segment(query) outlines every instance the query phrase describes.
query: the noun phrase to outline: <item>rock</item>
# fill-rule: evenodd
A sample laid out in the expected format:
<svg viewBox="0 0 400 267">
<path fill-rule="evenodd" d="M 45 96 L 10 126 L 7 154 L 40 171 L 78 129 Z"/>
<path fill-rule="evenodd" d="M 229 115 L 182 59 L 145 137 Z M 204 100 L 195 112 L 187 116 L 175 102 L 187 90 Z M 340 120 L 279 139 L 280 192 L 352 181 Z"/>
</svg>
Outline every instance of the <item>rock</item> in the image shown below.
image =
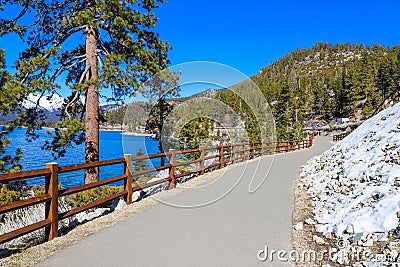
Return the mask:
<svg viewBox="0 0 400 267">
<path fill-rule="evenodd" d="M 94 209 L 88 210 L 77 214 L 75 218 L 79 224 L 80 223 L 81 223 L 92 220 L 95 218 L 102 216 L 105 212 L 109 210 L 110 209 L 102 208 L 98 208 Z"/>
<path fill-rule="evenodd" d="M 315 225 L 316 223 L 313 219 L 309 218 L 305 220 L 305 223 L 309 225 Z"/>
<path fill-rule="evenodd" d="M 313 241 L 320 245 L 325 244 L 325 243 L 324 239 L 318 236 L 314 235 L 313 236 Z"/>
<path fill-rule="evenodd" d="M 112 204 L 110 208 L 110 211 L 119 210 L 120 210 L 126 207 L 127 205 L 125 201 L 119 198 L 114 200 L 113 200 Z"/>
<path fill-rule="evenodd" d="M 370 247 L 373 246 L 373 241 L 375 240 L 371 239 L 368 239 L 368 240 L 362 243 L 362 246 L 366 247 Z"/>
<path fill-rule="evenodd" d="M 374 233 L 372 239 L 375 241 L 380 242 L 387 241 L 388 239 L 386 234 L 384 233 Z"/>
<path fill-rule="evenodd" d="M 45 209 L 45 204 L 39 204 L 28 207 L 22 208 L 16 211 L 3 214 L 0 223 L 0 235 L 37 222 L 44 219 Z M 0 244 L 0 249 L 25 249 L 28 247 L 42 243 L 45 239 L 45 233 L 44 228 L 35 231 L 27 234 L 4 243 Z M 64 197 L 59 197 L 59 206 L 58 208 L 60 212 L 65 212 L 71 209 L 67 204 Z M 68 218 L 59 222 L 59 230 L 63 227 L 68 227 L 71 222 L 75 220 L 73 215 Z"/>
<path fill-rule="evenodd" d="M 391 250 L 400 250 L 400 242 L 389 242 L 386 247 L 390 249 Z"/>
<path fill-rule="evenodd" d="M 303 223 L 302 222 L 298 222 L 295 226 L 294 228 L 296 231 L 300 231 L 303 230 L 304 226 L 303 228 Z"/>
<path fill-rule="evenodd" d="M 354 233 L 354 230 L 352 226 L 350 225 L 349 224 L 346 228 L 346 232 L 350 234 Z"/>
<path fill-rule="evenodd" d="M 399 254 L 396 250 L 392 250 L 391 252 L 390 250 L 389 256 L 390 254 L 390 258 L 394 260 L 398 258 Z"/>
<path fill-rule="evenodd" d="M 142 191 L 146 192 L 146 196 L 149 196 L 159 192 L 165 190 L 169 187 L 169 182 L 163 182 L 165 183 L 158 184 L 145 189 Z M 148 183 L 154 182 L 163 179 L 159 177 L 157 177 L 148 181 Z"/>
<path fill-rule="evenodd" d="M 330 232 L 326 232 L 324 235 L 325 238 L 329 239 L 333 239 L 333 234 Z"/>
<path fill-rule="evenodd" d="M 135 191 L 134 193 L 133 191 L 132 198 L 132 202 L 138 201 L 142 199 L 144 194 L 146 193 L 143 191 Z"/>
</svg>

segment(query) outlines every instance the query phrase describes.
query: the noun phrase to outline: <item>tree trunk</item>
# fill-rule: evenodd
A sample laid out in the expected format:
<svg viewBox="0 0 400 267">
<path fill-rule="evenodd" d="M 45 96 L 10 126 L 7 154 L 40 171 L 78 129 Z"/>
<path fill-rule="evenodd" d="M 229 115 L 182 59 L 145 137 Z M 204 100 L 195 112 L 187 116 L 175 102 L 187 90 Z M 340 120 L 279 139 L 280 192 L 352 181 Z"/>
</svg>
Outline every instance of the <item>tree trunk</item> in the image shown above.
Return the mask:
<svg viewBox="0 0 400 267">
<path fill-rule="evenodd" d="M 85 151 L 86 157 L 86 162 L 99 161 L 99 107 L 98 102 L 99 98 L 98 94 L 97 75 L 98 62 L 97 55 L 97 48 L 98 30 L 90 26 L 87 26 L 86 35 L 86 67 L 88 70 L 86 76 L 86 82 L 90 83 L 87 90 L 86 99 L 86 110 L 85 114 L 86 134 L 86 144 Z M 87 169 L 85 173 L 85 184 L 91 183 L 99 180 L 99 167 Z M 94 4 L 92 0 L 87 0 L 87 8 L 91 8 Z"/>
</svg>

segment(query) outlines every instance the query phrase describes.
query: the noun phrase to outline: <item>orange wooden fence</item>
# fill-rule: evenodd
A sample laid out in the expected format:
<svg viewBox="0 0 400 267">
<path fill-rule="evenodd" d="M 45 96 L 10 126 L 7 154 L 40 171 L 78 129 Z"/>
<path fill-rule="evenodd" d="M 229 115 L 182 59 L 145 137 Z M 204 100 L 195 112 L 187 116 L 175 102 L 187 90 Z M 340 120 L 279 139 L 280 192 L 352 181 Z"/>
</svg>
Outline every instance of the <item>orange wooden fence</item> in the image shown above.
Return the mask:
<svg viewBox="0 0 400 267">
<path fill-rule="evenodd" d="M 45 194 L 40 196 L 14 202 L 13 203 L 0 206 L 0 215 L 12 211 L 42 203 L 45 203 L 45 219 L 35 223 L 4 234 L 0 236 L 0 244 L 39 229 L 45 227 L 46 239 L 51 240 L 58 236 L 58 221 L 67 218 L 81 212 L 103 204 L 118 198 L 123 197 L 128 205 L 132 203 L 132 196 L 133 192 L 142 190 L 149 187 L 166 182 L 170 182 L 169 190 L 176 186 L 176 179 L 193 174 L 197 174 L 201 175 L 208 171 L 215 169 L 220 169 L 228 165 L 265 155 L 269 155 L 277 153 L 282 153 L 304 149 L 312 146 L 314 137 L 312 133 L 306 140 L 300 140 L 284 141 L 265 143 L 257 142 L 223 145 L 208 147 L 202 147 L 195 149 L 180 151 L 171 150 L 165 153 L 146 155 L 133 157 L 127 154 L 124 158 L 64 166 L 60 166 L 56 163 L 47 163 L 45 168 L 36 170 L 7 174 L 0 174 L 0 183 L 5 183 L 18 180 L 33 178 L 45 176 Z M 58 184 L 58 174 L 96 167 L 108 166 L 116 164 L 124 164 L 124 172 L 120 175 L 84 185 L 77 186 L 59 191 Z M 116 193 L 62 213 L 58 213 L 58 207 L 59 197 L 63 197 L 90 189 L 114 183 L 122 180 L 124 185 L 122 191 Z M 152 159 L 169 156 L 169 161 L 167 165 L 138 171 L 132 171 L 132 161 Z M 163 170 L 169 169 L 169 174 L 167 178 L 162 179 L 143 185 L 133 185 L 133 178 L 138 176 Z M 199 165 L 197 169 L 177 174 L 175 168 L 195 163 Z M 177 163 L 178 155 L 189 155 L 195 155 L 195 159 Z M 217 162 L 206 166 L 206 160 L 218 158 Z"/>
<path fill-rule="evenodd" d="M 345 138 L 346 136 L 350 134 L 350 132 L 345 132 L 340 134 L 334 135 L 333 136 L 333 141 L 339 141 Z"/>
</svg>

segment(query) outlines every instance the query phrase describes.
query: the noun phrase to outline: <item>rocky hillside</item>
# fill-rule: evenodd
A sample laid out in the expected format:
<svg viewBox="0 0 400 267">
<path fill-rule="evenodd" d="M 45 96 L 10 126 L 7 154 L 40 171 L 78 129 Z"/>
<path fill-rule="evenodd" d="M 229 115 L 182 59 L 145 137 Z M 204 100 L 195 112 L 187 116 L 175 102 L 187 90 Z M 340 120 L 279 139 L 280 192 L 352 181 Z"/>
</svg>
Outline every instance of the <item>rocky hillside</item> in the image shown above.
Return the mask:
<svg viewBox="0 0 400 267">
<path fill-rule="evenodd" d="M 389 94 L 398 89 L 400 80 L 400 50 L 399 46 L 389 47 L 384 47 L 377 44 L 370 46 L 354 44 L 342 44 L 332 45 L 328 43 L 318 43 L 310 48 L 300 48 L 268 65 L 251 78 L 260 88 L 272 106 L 277 124 L 278 138 L 291 138 L 296 129 L 303 127 L 303 122 L 318 120 L 318 124 L 323 126 L 334 122 L 336 118 L 350 117 L 351 121 L 356 122 L 369 117 L 375 109 Z"/>
<path fill-rule="evenodd" d="M 315 223 L 314 227 L 318 237 L 313 238 L 319 243 L 325 243 L 324 238 L 332 236 L 347 245 L 342 248 L 346 254 L 355 249 L 370 249 L 385 256 L 384 260 L 376 266 L 387 266 L 388 262 L 398 262 L 400 258 L 400 226 L 399 222 L 400 208 L 399 204 L 400 200 L 400 103 L 381 112 L 377 115 L 367 120 L 351 134 L 322 154 L 312 159 L 302 168 L 299 186 L 305 188 L 312 200 L 311 204 Z M 373 260 L 364 258 L 364 265 L 357 264 L 353 266 L 373 266 L 366 263 Z M 341 258 L 341 264 L 347 263 L 345 258 Z"/>
</svg>

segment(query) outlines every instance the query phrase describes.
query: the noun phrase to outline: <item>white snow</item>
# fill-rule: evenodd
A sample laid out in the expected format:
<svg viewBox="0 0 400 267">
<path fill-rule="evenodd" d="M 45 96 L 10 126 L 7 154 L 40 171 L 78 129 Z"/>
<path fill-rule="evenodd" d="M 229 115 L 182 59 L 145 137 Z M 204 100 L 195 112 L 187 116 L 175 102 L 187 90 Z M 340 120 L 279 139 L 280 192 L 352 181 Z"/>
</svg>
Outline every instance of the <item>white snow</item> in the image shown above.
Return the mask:
<svg viewBox="0 0 400 267">
<path fill-rule="evenodd" d="M 64 98 L 54 94 L 55 95 L 46 95 L 41 97 L 39 103 L 39 108 L 45 109 L 51 112 L 54 111 L 61 109 L 62 105 L 64 102 Z M 22 105 L 23 105 L 24 108 L 33 108 L 35 107 L 40 96 L 41 95 L 35 94 L 30 94 L 24 101 Z"/>
<path fill-rule="evenodd" d="M 312 159 L 303 167 L 301 175 L 310 195 L 313 199 L 315 218 L 319 223 L 317 231 L 324 232 L 332 232 L 341 237 L 348 226 L 353 227 L 355 233 L 387 232 L 395 228 L 400 224 L 396 213 L 400 211 L 399 203 L 400 199 L 400 183 L 396 183 L 396 179 L 400 182 L 400 164 L 394 160 L 400 155 L 400 103 L 383 111 L 366 121 L 353 132 L 344 139 L 319 156 Z"/>
</svg>

